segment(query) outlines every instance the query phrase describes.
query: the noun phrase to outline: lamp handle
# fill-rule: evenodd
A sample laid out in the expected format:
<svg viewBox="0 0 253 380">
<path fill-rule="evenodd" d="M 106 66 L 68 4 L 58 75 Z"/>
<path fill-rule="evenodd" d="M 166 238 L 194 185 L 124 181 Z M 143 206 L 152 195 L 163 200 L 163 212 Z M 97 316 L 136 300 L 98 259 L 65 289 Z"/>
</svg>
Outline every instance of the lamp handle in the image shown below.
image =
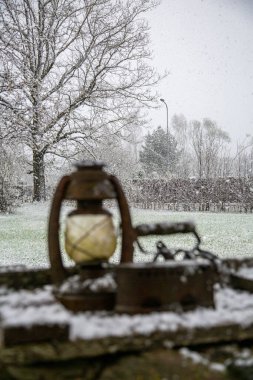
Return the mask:
<svg viewBox="0 0 253 380">
<path fill-rule="evenodd" d="M 127 200 L 123 190 L 120 183 L 116 177 L 110 174 L 109 179 L 113 186 L 117 196 L 117 200 L 120 213 L 121 217 L 122 239 L 121 252 L 120 262 L 122 263 L 133 262 L 134 243 L 136 239 L 136 235 L 132 225 L 130 212 Z"/>
<path fill-rule="evenodd" d="M 55 191 L 52 201 L 51 209 L 49 217 L 48 230 L 48 244 L 49 258 L 51 266 L 51 273 L 52 279 L 54 284 L 59 285 L 67 278 L 67 273 L 65 269 L 62 261 L 60 247 L 59 236 L 60 222 L 59 224 L 61 206 L 65 196 L 67 188 L 70 182 L 70 176 L 64 176 L 60 181 Z"/>
</svg>

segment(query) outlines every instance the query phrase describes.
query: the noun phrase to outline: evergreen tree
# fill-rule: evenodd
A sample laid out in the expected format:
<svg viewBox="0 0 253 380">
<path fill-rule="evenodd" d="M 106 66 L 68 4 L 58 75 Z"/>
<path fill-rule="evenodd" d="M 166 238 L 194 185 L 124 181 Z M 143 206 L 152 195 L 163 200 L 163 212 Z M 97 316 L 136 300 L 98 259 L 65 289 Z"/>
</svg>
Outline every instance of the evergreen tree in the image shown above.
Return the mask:
<svg viewBox="0 0 253 380">
<path fill-rule="evenodd" d="M 164 130 L 160 126 L 150 134 L 149 132 L 145 137 L 145 143 L 142 147 L 142 149 L 140 152 L 140 161 L 142 164 L 144 169 L 147 174 L 154 172 L 161 176 L 174 172 L 176 167 L 177 162 L 179 157 L 179 153 L 177 150 L 177 143 L 175 138 L 168 132 L 168 137 Z"/>
</svg>

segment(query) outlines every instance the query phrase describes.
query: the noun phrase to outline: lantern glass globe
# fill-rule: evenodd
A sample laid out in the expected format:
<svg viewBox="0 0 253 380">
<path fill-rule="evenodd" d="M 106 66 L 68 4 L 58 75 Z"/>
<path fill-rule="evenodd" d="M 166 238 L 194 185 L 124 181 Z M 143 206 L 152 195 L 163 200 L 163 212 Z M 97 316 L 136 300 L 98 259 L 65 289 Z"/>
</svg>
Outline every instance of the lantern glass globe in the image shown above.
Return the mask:
<svg viewBox="0 0 253 380">
<path fill-rule="evenodd" d="M 68 216 L 65 229 L 65 249 L 70 258 L 79 264 L 87 262 L 108 260 L 114 252 L 116 248 L 116 233 L 110 213 L 105 214 L 81 214 Z"/>
</svg>

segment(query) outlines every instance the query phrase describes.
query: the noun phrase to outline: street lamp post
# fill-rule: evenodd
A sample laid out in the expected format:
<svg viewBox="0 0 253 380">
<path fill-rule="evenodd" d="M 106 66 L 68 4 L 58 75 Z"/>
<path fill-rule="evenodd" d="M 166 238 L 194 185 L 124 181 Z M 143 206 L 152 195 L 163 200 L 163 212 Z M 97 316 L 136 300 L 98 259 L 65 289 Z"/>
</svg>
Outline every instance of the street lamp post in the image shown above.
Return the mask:
<svg viewBox="0 0 253 380">
<path fill-rule="evenodd" d="M 169 133 L 168 118 L 168 106 L 166 102 L 163 98 L 160 98 L 160 101 L 165 104 L 166 108 L 166 122 L 167 120 L 166 127 L 167 143 L 168 145 L 169 141 Z M 169 149 L 167 152 L 166 162 L 167 160 L 167 164 L 169 167 Z"/>
<path fill-rule="evenodd" d="M 166 129 L 167 127 L 166 131 L 167 135 L 167 141 L 168 139 L 169 133 L 168 118 L 168 106 L 166 102 L 162 97 L 160 100 L 160 101 L 165 104 L 166 108 L 166 122 L 167 120 Z"/>
</svg>

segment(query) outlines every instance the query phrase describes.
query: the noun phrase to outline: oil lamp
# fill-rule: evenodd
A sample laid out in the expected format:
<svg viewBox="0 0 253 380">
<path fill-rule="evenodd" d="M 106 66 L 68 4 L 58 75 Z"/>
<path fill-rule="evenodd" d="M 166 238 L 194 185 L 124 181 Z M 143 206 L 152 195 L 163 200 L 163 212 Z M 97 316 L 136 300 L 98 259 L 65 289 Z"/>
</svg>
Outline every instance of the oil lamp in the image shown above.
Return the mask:
<svg viewBox="0 0 253 380">
<path fill-rule="evenodd" d="M 113 307 L 115 292 L 113 287 L 103 288 L 101 278 L 106 278 L 112 286 L 108 276 L 111 270 L 108 260 L 113 254 L 116 248 L 116 236 L 110 212 L 104 208 L 103 201 L 109 199 L 116 199 L 121 217 L 122 238 L 121 255 L 121 263 L 132 262 L 133 252 L 134 232 L 132 228 L 128 205 L 123 191 L 117 178 L 103 171 L 104 163 L 89 161 L 82 161 L 76 165 L 76 171 L 62 178 L 57 187 L 53 199 L 49 219 L 48 240 L 49 256 L 51 267 L 52 279 L 55 286 L 55 296 L 68 308 L 74 310 L 99 309 L 107 309 Z M 62 260 L 59 237 L 60 231 L 60 210 L 64 200 L 75 200 L 78 206 L 67 215 L 65 226 L 65 249 L 68 255 L 76 264 L 79 274 L 69 279 Z"/>
</svg>

